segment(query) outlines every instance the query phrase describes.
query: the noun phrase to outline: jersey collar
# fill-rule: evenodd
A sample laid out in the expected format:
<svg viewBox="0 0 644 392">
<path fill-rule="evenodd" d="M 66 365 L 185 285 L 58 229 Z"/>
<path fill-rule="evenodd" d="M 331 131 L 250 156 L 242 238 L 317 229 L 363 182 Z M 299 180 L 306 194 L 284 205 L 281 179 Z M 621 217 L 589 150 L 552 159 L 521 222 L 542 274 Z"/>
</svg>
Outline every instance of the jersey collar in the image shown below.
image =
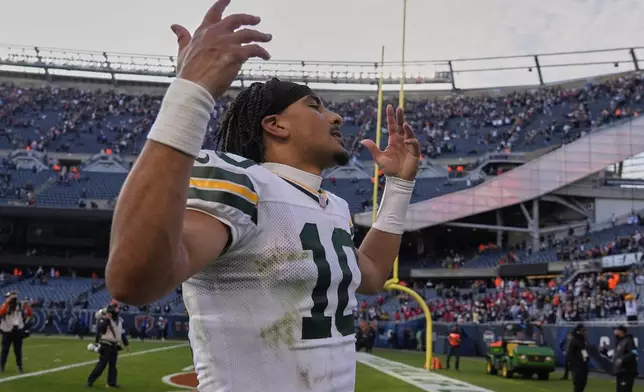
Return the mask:
<svg viewBox="0 0 644 392">
<path fill-rule="evenodd" d="M 322 177 L 282 164 L 274 163 L 264 163 L 263 166 L 267 169 L 280 177 L 285 181 L 318 203 L 324 210 L 328 205 L 328 197 L 325 191 L 321 187 Z"/>
<path fill-rule="evenodd" d="M 297 184 L 304 188 L 310 192 L 317 194 L 321 187 L 322 177 L 297 169 L 293 167 L 282 164 L 270 162 L 268 162 L 261 165 L 275 174 L 281 177 Z"/>
</svg>

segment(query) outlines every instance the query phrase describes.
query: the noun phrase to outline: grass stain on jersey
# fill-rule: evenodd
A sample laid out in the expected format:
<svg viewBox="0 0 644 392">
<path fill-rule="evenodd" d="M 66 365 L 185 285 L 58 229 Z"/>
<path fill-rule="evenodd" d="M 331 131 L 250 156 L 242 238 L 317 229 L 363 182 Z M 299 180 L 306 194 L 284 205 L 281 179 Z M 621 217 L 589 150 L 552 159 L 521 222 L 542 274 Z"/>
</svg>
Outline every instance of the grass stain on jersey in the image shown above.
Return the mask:
<svg viewBox="0 0 644 392">
<path fill-rule="evenodd" d="M 270 262 L 268 259 L 262 258 L 260 259 L 255 259 L 254 262 L 257 268 L 257 270 L 259 273 L 263 273 L 266 271 L 270 264 Z"/>
<path fill-rule="evenodd" d="M 260 336 L 267 346 L 274 349 L 278 348 L 281 343 L 285 344 L 289 347 L 292 347 L 295 341 L 294 331 L 298 318 L 298 313 L 294 311 L 286 314 L 270 325 L 261 329 Z"/>
<path fill-rule="evenodd" d="M 268 256 L 255 259 L 254 262 L 258 272 L 261 273 L 265 272 L 269 266 L 276 264 L 288 263 L 294 261 L 299 261 L 307 259 L 310 255 L 305 251 L 295 251 L 288 249 L 272 248 L 274 249 L 267 250 Z"/>
<path fill-rule="evenodd" d="M 311 381 L 309 377 L 310 376 L 310 372 L 308 369 L 304 369 L 299 366 L 297 367 L 298 375 L 298 376 L 303 386 L 308 390 L 312 389 Z"/>
</svg>

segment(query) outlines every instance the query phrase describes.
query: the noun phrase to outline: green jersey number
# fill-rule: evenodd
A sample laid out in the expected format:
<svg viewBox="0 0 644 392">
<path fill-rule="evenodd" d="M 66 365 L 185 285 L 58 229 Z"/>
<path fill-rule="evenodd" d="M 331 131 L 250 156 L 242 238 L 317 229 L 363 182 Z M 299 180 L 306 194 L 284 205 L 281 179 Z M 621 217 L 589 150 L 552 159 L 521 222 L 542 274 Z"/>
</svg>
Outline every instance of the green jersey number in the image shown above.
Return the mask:
<svg viewBox="0 0 644 392">
<path fill-rule="evenodd" d="M 321 242 L 317 224 L 306 223 L 300 234 L 303 249 L 312 251 L 313 256 L 318 272 L 318 277 L 312 293 L 313 306 L 311 310 L 311 317 L 304 317 L 302 321 L 302 340 L 330 338 L 333 318 L 324 314 L 329 304 L 327 293 L 331 283 L 331 267 L 326 255 L 326 251 Z M 343 336 L 351 335 L 354 331 L 352 315 L 343 315 L 349 301 L 349 293 L 348 289 L 353 277 L 352 273 L 348 265 L 346 248 L 352 249 L 357 261 L 357 255 L 350 234 L 344 230 L 335 227 L 332 234 L 332 242 L 342 274 L 342 279 L 338 286 L 337 299 L 337 307 L 335 311 L 335 326 Z"/>
</svg>

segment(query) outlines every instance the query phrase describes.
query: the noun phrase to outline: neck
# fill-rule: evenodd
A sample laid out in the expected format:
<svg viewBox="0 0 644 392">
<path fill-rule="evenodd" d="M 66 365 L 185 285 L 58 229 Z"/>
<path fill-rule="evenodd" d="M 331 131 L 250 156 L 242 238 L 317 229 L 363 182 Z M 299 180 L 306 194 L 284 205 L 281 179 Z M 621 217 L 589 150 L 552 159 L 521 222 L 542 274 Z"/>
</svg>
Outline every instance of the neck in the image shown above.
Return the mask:
<svg viewBox="0 0 644 392">
<path fill-rule="evenodd" d="M 271 162 L 265 162 L 262 166 L 275 174 L 288 179 L 305 186 L 314 192 L 318 191 L 321 187 L 322 177 L 320 176 L 321 170 L 308 170 L 301 168 L 307 166 L 302 166 L 298 167 L 283 163 Z"/>
<path fill-rule="evenodd" d="M 278 159 L 275 159 L 267 154 L 264 163 L 273 164 L 283 165 L 317 176 L 321 176 L 322 170 L 319 166 L 303 162 L 299 162 L 293 157 L 289 155 L 285 154 Z"/>
</svg>

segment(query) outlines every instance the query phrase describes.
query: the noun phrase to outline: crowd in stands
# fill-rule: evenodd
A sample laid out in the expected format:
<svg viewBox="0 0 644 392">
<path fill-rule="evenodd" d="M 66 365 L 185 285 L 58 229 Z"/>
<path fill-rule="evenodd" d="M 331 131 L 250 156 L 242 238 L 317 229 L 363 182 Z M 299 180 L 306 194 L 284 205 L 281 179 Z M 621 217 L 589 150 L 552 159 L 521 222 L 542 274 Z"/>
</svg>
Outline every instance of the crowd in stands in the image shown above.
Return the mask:
<svg viewBox="0 0 644 392">
<path fill-rule="evenodd" d="M 406 102 L 407 118 L 416 130 L 427 158 L 476 156 L 493 151 L 525 151 L 547 146 L 557 146 L 582 136 L 597 126 L 628 117 L 638 116 L 644 108 L 642 97 L 644 82 L 641 73 L 633 73 L 609 81 L 587 84 L 581 88 L 554 86 L 516 92 L 483 94 L 450 94 L 444 97 Z M 29 87 L 10 84 L 0 84 L 0 150 L 28 149 L 45 152 L 96 153 L 103 151 L 123 155 L 136 155 L 140 150 L 158 111 L 162 96 L 126 94 L 115 90 L 64 88 L 55 86 Z M 22 204 L 52 207 L 60 203 L 67 207 L 96 208 L 111 208 L 124 177 L 96 181 L 109 185 L 94 198 L 106 201 L 103 205 L 82 196 L 93 194 L 91 187 L 97 186 L 79 168 L 62 166 L 54 159 L 44 158 L 48 172 L 23 175 L 6 158 L 0 158 L 0 201 L 10 199 Z M 371 159 L 359 142 L 362 138 L 375 138 L 377 105 L 375 99 L 366 97 L 359 100 L 327 101 L 327 106 L 344 116 L 346 145 L 350 147 L 353 165 L 361 167 L 360 159 Z M 471 168 L 465 164 L 448 166 L 445 178 L 426 179 L 419 182 L 413 202 L 473 186 L 472 179 L 466 175 Z M 329 189 L 349 201 L 352 212 L 363 211 L 371 207 L 369 182 L 344 180 Z M 212 148 L 220 120 L 231 101 L 231 97 L 221 97 L 216 105 L 204 144 L 208 148 Z M 44 195 L 41 185 L 53 176 L 57 173 L 58 179 Z"/>
<path fill-rule="evenodd" d="M 413 287 L 427 302 L 434 321 L 450 323 L 461 323 L 519 322 L 538 321 L 547 324 L 596 320 L 625 319 L 625 300 L 641 301 L 636 282 L 644 283 L 644 269 L 639 264 L 623 275 L 608 272 L 578 273 L 568 279 L 563 275 L 546 279 L 503 279 L 499 277 L 494 281 L 476 280 L 467 288 L 451 286 L 440 283 L 435 286 L 428 284 L 424 286 L 414 283 Z M 364 320 L 402 321 L 412 319 L 423 314 L 419 305 L 406 294 L 382 294 L 374 298 L 363 298 L 355 312 L 356 318 Z"/>
<path fill-rule="evenodd" d="M 554 140 L 565 142 L 580 136 L 588 129 L 626 117 L 639 115 L 642 108 L 643 79 L 639 72 L 600 83 L 588 83 L 582 89 L 554 86 L 501 94 L 451 94 L 445 97 L 406 102 L 407 118 L 422 139 L 425 156 L 434 157 L 454 153 L 464 156 L 489 151 L 532 149 L 547 145 Z M 4 83 L 0 87 L 0 149 L 21 149 L 28 147 L 39 151 L 84 152 L 97 153 L 100 149 L 111 148 L 118 154 L 131 155 L 139 152 L 158 111 L 162 96 L 130 95 L 111 90 L 64 88 L 52 86 L 26 87 Z M 360 138 L 372 137 L 376 124 L 377 105 L 374 98 L 339 102 L 328 101 L 327 106 L 343 116 L 349 132 L 345 135 L 350 146 L 359 154 Z M 218 122 L 231 102 L 231 98 L 226 96 L 218 100 L 205 144 L 209 148 L 218 128 Z"/>
<path fill-rule="evenodd" d="M 41 267 L 34 271 L 30 268 L 16 268 L 9 272 L 0 271 L 0 289 L 6 291 L 16 291 L 21 295 L 21 300 L 25 301 L 34 308 L 40 308 L 50 310 L 63 310 L 68 311 L 93 309 L 107 305 L 111 299 L 105 288 L 104 282 L 94 271 L 89 278 L 79 277 L 74 269 L 68 269 L 63 275 L 59 269 L 51 268 L 47 271 Z M 166 314 L 174 312 L 184 313 L 184 309 L 181 300 L 181 287 L 178 287 L 175 291 L 164 298 L 152 304 L 130 309 L 130 305 L 122 304 L 122 310 L 126 312 L 130 311 L 154 314 Z"/>
</svg>

